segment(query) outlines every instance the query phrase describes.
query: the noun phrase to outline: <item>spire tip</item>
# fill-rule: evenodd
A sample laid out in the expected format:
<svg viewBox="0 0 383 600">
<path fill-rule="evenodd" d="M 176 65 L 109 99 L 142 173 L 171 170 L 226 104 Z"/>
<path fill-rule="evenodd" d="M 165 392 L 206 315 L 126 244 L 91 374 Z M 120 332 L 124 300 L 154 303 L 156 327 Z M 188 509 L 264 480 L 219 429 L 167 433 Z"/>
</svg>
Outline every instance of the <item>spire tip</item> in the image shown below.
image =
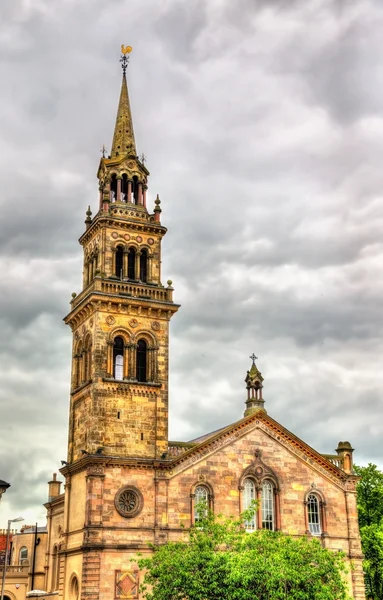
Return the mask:
<svg viewBox="0 0 383 600">
<path fill-rule="evenodd" d="M 122 55 L 121 56 L 120 61 L 122 68 L 124 77 L 126 74 L 126 70 L 129 62 L 129 58 L 128 54 L 130 54 L 132 50 L 132 46 L 124 46 L 122 43 L 121 47 L 121 51 Z"/>
</svg>

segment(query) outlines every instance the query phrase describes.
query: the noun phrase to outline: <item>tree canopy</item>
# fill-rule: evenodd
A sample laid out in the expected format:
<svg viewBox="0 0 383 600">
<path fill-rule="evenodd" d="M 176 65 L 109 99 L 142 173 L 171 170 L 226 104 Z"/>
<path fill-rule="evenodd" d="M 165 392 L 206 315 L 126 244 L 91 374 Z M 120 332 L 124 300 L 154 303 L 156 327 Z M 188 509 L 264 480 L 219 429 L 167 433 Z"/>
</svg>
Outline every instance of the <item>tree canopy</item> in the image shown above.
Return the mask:
<svg viewBox="0 0 383 600">
<path fill-rule="evenodd" d="M 355 467 L 355 471 L 361 478 L 357 488 L 357 495 L 359 522 L 362 543 L 362 547 L 365 558 L 363 565 L 365 574 L 366 592 L 367 597 L 377 600 L 383 599 L 383 473 L 374 465 L 370 463 L 367 467 Z"/>
<path fill-rule="evenodd" d="M 335 553 L 323 548 L 318 539 L 294 538 L 275 531 L 260 530 L 248 534 L 242 524 L 250 517 L 246 512 L 240 521 L 215 515 L 204 510 L 205 515 L 198 521 L 198 525 L 185 532 L 184 541 L 172 542 L 154 548 L 152 557 L 140 559 L 139 564 L 146 572 L 142 589 L 147 600 L 286 600 L 344 600 L 348 599 L 344 557 L 343 553 Z"/>
</svg>

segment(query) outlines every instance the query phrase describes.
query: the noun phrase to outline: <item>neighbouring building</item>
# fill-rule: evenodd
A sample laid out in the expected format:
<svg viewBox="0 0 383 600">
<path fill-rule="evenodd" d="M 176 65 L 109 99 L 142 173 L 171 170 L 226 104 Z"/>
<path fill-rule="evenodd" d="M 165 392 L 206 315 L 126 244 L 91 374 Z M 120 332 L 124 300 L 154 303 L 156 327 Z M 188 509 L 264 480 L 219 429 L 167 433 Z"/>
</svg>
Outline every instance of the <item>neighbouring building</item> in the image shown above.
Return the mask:
<svg viewBox="0 0 383 600">
<path fill-rule="evenodd" d="M 344 551 L 353 567 L 349 574 L 350 592 L 354 600 L 365 600 L 362 559 L 356 502 L 356 477 L 353 473 L 353 450 L 349 442 L 340 442 L 334 455 L 321 455 L 275 420 L 264 410 L 263 379 L 253 356 L 242 395 L 232 399 L 238 406 L 238 421 L 190 442 L 168 441 L 168 375 L 169 323 L 179 307 L 173 300 L 172 281 L 162 284 L 161 241 L 167 230 L 162 223 L 159 197 L 155 200 L 153 212 L 148 209 L 146 193 L 149 173 L 143 158 L 137 155 L 126 77 L 126 53 L 130 48 L 123 48 L 123 77 L 111 152 L 102 158 L 98 169 L 99 197 L 94 217 L 89 207 L 80 241 L 84 257 L 82 292 L 72 297 L 70 312 L 65 319 L 73 334 L 72 371 L 67 462 L 61 470 L 66 485 L 62 494 L 56 476 L 49 484 L 48 514 L 44 570 L 44 590 L 59 590 L 60 597 L 70 600 L 117 600 L 138 598 L 140 574 L 134 560 L 138 553 L 150 553 L 149 543 L 160 544 L 177 539 L 199 519 L 194 505 L 204 498 L 214 511 L 237 515 L 254 499 L 260 499 L 260 509 L 247 526 L 250 531 L 261 528 L 280 530 L 294 536 L 318 536 L 326 548 Z"/>
<path fill-rule="evenodd" d="M 9 557 L 6 576 L 4 595 L 4 600 L 25 600 L 27 592 L 33 589 L 45 589 L 46 574 L 47 528 L 28 525 L 24 525 L 21 529 L 19 533 L 15 530 L 10 537 L 8 548 L 8 553 Z M 3 546 L 5 551 L 6 530 L 2 530 L 0 534 L 0 540 L 4 538 Z M 0 569 L 0 577 L 2 574 L 3 565 Z"/>
</svg>

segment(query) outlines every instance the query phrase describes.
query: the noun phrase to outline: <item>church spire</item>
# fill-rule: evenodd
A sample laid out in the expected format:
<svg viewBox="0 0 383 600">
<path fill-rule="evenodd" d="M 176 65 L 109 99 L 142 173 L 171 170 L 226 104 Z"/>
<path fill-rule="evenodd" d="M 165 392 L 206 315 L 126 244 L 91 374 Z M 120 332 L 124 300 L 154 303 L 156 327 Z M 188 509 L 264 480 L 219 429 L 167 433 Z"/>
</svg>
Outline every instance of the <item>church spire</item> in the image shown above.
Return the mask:
<svg viewBox="0 0 383 600">
<path fill-rule="evenodd" d="M 245 383 L 246 381 L 247 395 L 245 417 L 253 413 L 258 410 L 262 410 L 266 412 L 264 408 L 264 400 L 262 395 L 263 383 L 264 378 L 254 362 L 257 358 L 254 353 L 250 357 L 252 361 L 252 365 L 246 376 Z"/>
<path fill-rule="evenodd" d="M 122 45 L 121 49 L 122 54 L 120 61 L 122 65 L 123 73 L 120 97 L 112 145 L 111 154 L 111 159 L 125 155 L 136 156 L 136 150 L 132 118 L 128 92 L 126 74 L 126 70 L 129 58 L 127 55 L 132 51 L 131 47 Z"/>
</svg>

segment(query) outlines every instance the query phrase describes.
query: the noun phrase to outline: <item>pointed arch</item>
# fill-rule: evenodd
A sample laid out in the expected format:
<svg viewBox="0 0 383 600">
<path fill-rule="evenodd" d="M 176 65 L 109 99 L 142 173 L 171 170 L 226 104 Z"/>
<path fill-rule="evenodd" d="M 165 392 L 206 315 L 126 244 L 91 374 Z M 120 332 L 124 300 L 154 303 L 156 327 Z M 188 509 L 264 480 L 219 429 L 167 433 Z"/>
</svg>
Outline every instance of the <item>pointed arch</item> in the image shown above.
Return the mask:
<svg viewBox="0 0 383 600">
<path fill-rule="evenodd" d="M 258 508 L 256 514 L 254 515 L 255 523 L 249 521 L 249 531 L 258 528 L 260 529 L 281 530 L 280 494 L 279 479 L 273 469 L 272 469 L 261 460 L 262 451 L 258 449 L 255 452 L 255 459 L 243 472 L 240 478 L 239 487 L 241 494 L 240 512 L 249 507 L 252 500 L 256 500 L 258 504 Z"/>
</svg>

